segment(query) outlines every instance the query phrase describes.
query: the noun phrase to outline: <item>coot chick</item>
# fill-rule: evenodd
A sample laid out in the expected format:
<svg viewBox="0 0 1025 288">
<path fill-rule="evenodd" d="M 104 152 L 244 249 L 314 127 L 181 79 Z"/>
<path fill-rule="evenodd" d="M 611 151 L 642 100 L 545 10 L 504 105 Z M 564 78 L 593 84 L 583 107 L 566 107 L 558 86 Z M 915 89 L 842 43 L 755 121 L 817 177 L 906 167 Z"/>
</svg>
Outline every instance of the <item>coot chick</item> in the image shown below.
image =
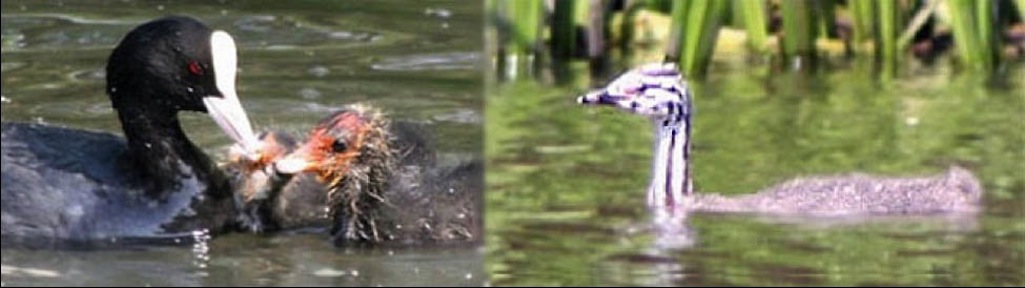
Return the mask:
<svg viewBox="0 0 1025 288">
<path fill-rule="evenodd" d="M 674 64 L 655 63 L 642 66 L 626 73 L 613 81 L 607 87 L 577 98 L 577 102 L 586 105 L 614 106 L 623 111 L 649 118 L 653 123 L 656 141 L 648 192 L 649 207 L 665 210 L 682 209 L 688 211 L 723 212 L 741 212 L 819 216 L 917 214 L 976 212 L 981 202 L 982 190 L 978 180 L 971 172 L 959 167 L 950 167 L 947 172 L 936 175 L 915 177 L 887 177 L 857 173 L 853 174 L 797 178 L 750 195 L 729 197 L 711 194 L 694 195 L 690 168 L 691 147 L 691 133 L 693 110 L 690 90 Z"/>
<path fill-rule="evenodd" d="M 237 140 L 252 133 L 235 91 L 237 53 L 231 36 L 222 31 L 214 31 L 193 18 L 172 16 L 151 21 L 135 28 L 124 37 L 110 55 L 106 68 L 107 93 L 120 119 L 125 138 L 106 132 L 79 130 L 35 124 L 9 123 L 2 124 L 2 236 L 4 246 L 46 247 L 57 245 L 90 245 L 130 241 L 157 242 L 189 240 L 195 231 L 220 231 L 235 219 L 234 204 L 229 179 L 206 155 L 187 138 L 177 117 L 179 110 L 209 113 L 226 132 Z"/>
<path fill-rule="evenodd" d="M 248 230 L 264 232 L 308 228 L 327 228 L 337 245 L 363 244 L 386 245 L 436 245 L 477 243 L 481 236 L 481 197 L 483 183 L 482 166 L 479 160 L 456 160 L 454 165 L 438 159 L 429 148 L 429 141 L 418 124 L 400 122 L 393 125 L 381 111 L 366 105 L 349 105 L 319 122 L 302 144 L 298 145 L 284 133 L 266 134 L 263 146 L 277 146 L 281 149 L 267 149 L 262 164 L 236 160 L 233 164 L 242 188 L 235 193 L 247 212 L 243 222 Z"/>
</svg>

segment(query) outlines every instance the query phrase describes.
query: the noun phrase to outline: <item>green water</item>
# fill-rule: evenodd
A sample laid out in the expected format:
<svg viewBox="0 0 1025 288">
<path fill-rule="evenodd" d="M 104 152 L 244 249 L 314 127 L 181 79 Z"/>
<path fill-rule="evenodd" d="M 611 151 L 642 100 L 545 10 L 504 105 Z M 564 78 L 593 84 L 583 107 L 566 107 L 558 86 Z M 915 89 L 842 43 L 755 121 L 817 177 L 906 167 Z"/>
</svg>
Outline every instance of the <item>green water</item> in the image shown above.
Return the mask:
<svg viewBox="0 0 1025 288">
<path fill-rule="evenodd" d="M 119 39 L 135 25 L 170 13 L 195 16 L 214 28 L 229 31 L 239 44 L 240 62 L 239 95 L 257 130 L 280 129 L 297 133 L 308 131 L 316 121 L 345 104 L 366 101 L 387 111 L 395 120 L 426 123 L 440 153 L 480 156 L 483 112 L 481 61 L 482 3 L 459 1 L 6 1 L 2 1 L 2 121 L 39 122 L 76 128 L 120 132 L 120 126 L 104 92 L 103 68 L 110 52 Z M 377 286 L 381 285 L 478 286 L 486 283 L 482 247 L 434 249 L 340 249 L 330 246 L 325 235 L 234 235 L 213 240 L 202 247 L 157 247 L 127 251 L 29 251 L 3 249 L 1 286 L 112 285 L 116 286 L 171 285 L 276 285 Z M 205 114 L 183 114 L 185 129 L 190 138 L 215 157 L 222 157 L 230 141 Z"/>
<path fill-rule="evenodd" d="M 655 221 L 646 209 L 645 196 L 651 151 L 651 128 L 646 120 L 617 110 L 577 106 L 575 97 L 611 78 L 603 75 L 592 82 L 584 63 L 571 63 L 564 74 L 546 70 L 489 85 L 486 148 L 488 159 L 487 269 L 494 285 L 689 285 L 798 285 L 979 285 L 1022 286 L 1025 280 L 1025 137 L 1025 65 L 1012 63 L 1007 76 L 992 80 L 954 71 L 943 63 L 933 67 L 910 67 L 894 80 L 878 77 L 870 62 L 837 60 L 830 67 L 811 73 L 792 73 L 734 59 L 717 59 L 706 80 L 691 83 L 695 94 L 693 170 L 697 192 L 747 194 L 800 175 L 864 172 L 889 175 L 915 175 L 939 172 L 954 164 L 966 167 L 984 181 L 985 210 L 977 216 L 856 218 L 852 219 L 790 219 L 722 214 L 696 214 L 670 221 Z"/>
</svg>

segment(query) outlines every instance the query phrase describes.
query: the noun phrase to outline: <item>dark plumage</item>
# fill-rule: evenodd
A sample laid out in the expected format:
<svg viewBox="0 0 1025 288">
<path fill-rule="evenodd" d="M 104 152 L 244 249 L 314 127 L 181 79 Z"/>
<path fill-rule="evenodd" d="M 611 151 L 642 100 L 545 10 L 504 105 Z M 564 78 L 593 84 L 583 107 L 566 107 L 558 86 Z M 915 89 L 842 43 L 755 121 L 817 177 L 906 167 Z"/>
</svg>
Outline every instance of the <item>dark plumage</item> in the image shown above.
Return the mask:
<svg viewBox="0 0 1025 288">
<path fill-rule="evenodd" d="M 217 87 L 217 73 L 234 77 L 234 67 L 229 71 L 214 71 L 211 39 L 215 32 L 195 19 L 183 17 L 167 17 L 143 24 L 131 31 L 112 52 L 107 65 L 107 93 L 121 121 L 125 139 L 106 132 L 77 130 L 36 124 L 2 123 L 2 234 L 4 246 L 45 246 L 74 243 L 81 244 L 109 243 L 129 240 L 154 241 L 181 238 L 191 239 L 193 231 L 221 230 L 234 219 L 234 207 L 229 180 L 205 154 L 186 137 L 177 118 L 178 111 L 209 112 L 204 99 L 211 97 L 228 97 L 226 92 L 234 93 L 234 88 Z"/>
<path fill-rule="evenodd" d="M 237 195 L 248 212 L 242 222 L 251 231 L 272 231 L 316 227 L 328 229 L 336 245 L 358 244 L 411 245 L 446 243 L 472 243 L 481 239 L 481 195 L 483 184 L 483 166 L 476 160 L 457 160 L 455 164 L 437 160 L 419 124 L 403 123 L 393 124 L 379 111 L 366 105 L 353 105 L 320 121 L 302 145 L 295 147 L 286 147 L 287 157 L 272 151 L 268 161 L 255 167 L 241 162 L 231 164 L 241 177 L 237 179 L 244 188 Z M 277 132 L 263 141 L 274 151 L 281 151 L 283 134 Z M 281 172 L 285 161 L 290 167 L 302 162 L 299 168 L 287 168 L 283 170 L 303 170 L 292 177 L 297 171 Z"/>
</svg>

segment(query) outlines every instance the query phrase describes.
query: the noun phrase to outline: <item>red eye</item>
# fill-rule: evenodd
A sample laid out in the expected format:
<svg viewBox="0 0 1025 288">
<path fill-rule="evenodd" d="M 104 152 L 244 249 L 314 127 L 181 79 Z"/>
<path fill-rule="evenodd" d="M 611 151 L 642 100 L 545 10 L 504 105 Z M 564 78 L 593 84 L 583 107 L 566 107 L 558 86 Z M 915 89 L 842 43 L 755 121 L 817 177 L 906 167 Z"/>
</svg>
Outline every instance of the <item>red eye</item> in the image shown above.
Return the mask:
<svg viewBox="0 0 1025 288">
<path fill-rule="evenodd" d="M 188 64 L 188 69 L 191 74 L 196 75 L 203 75 L 204 71 L 201 65 L 196 61 L 193 61 Z"/>
</svg>

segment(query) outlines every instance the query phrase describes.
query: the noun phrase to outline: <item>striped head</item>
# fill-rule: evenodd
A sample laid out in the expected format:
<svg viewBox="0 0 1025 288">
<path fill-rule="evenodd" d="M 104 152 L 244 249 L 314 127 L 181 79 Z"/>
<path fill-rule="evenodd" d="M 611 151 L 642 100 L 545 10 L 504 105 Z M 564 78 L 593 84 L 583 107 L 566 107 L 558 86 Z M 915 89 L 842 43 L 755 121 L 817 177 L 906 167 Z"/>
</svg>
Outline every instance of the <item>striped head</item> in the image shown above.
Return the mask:
<svg viewBox="0 0 1025 288">
<path fill-rule="evenodd" d="M 661 120 L 682 121 L 691 114 L 690 91 L 687 84 L 679 73 L 676 65 L 671 63 L 650 63 L 634 69 L 625 73 L 614 80 L 605 87 L 582 96 L 578 97 L 577 102 L 586 105 L 605 105 L 617 107 L 625 111 L 650 118 Z"/>
<path fill-rule="evenodd" d="M 621 110 L 646 117 L 652 120 L 655 133 L 655 140 L 651 178 L 648 190 L 648 204 L 652 207 L 664 207 L 671 208 L 682 203 L 685 196 L 692 194 L 693 187 L 690 170 L 691 132 L 691 117 L 693 113 L 690 90 L 680 74 L 675 64 L 652 63 L 634 69 L 618 77 L 602 89 L 578 97 L 577 102 L 586 105 L 600 105 L 617 107 Z"/>
</svg>

